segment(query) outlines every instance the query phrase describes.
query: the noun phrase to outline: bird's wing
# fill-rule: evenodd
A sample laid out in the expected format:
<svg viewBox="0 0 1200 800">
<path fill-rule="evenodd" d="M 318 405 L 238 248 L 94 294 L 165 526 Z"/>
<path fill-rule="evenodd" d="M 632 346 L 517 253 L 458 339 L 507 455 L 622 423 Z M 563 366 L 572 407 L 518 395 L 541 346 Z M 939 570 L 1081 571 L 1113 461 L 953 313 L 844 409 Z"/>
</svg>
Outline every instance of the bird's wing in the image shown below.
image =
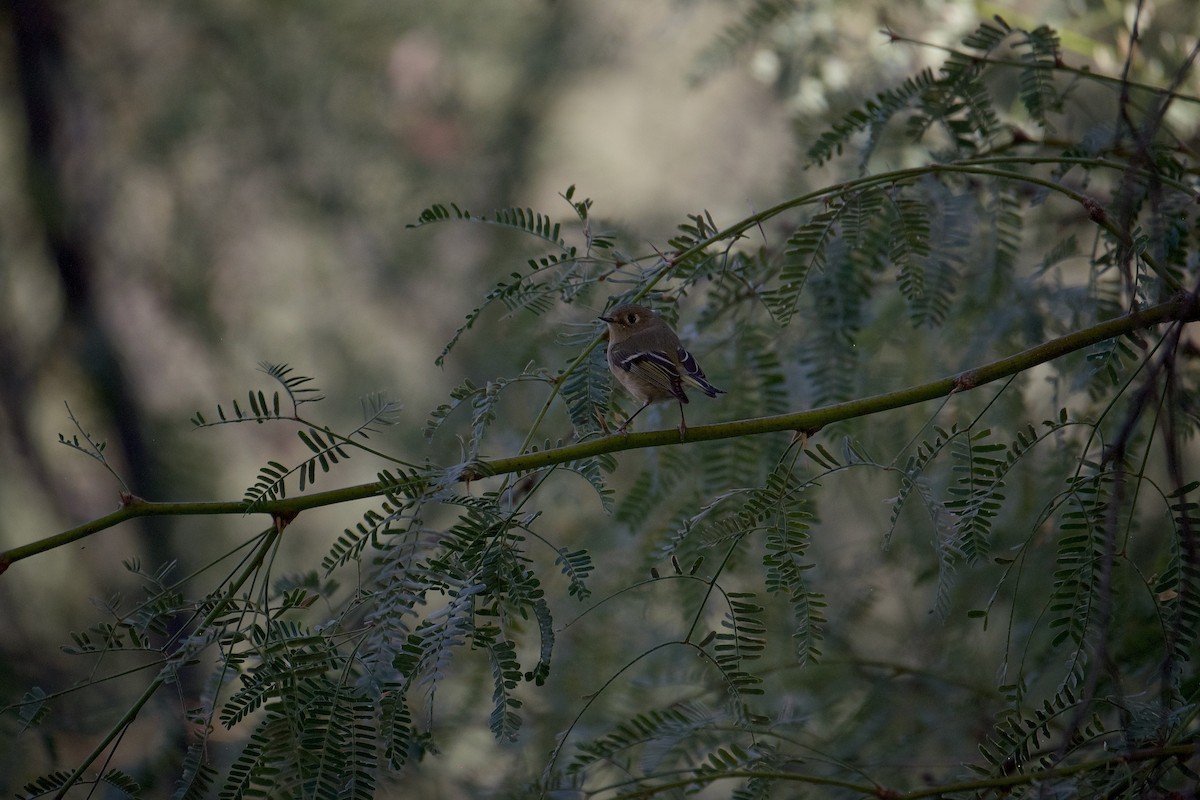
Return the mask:
<svg viewBox="0 0 1200 800">
<path fill-rule="evenodd" d="M 682 377 L 677 364 L 667 353 L 660 351 L 636 351 L 619 357 L 616 361 L 617 366 L 676 398 L 686 404 L 688 399 L 683 389 Z"/>
</svg>

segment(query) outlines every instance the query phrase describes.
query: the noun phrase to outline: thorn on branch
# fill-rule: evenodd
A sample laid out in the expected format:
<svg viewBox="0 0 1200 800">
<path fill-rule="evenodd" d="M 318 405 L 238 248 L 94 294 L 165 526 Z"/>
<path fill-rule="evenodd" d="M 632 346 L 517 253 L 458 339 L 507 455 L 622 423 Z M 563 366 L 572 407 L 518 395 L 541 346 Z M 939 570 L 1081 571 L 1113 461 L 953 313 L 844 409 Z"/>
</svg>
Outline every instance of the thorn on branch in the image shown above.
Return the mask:
<svg viewBox="0 0 1200 800">
<path fill-rule="evenodd" d="M 1082 202 L 1090 220 L 1098 224 L 1105 225 L 1108 221 L 1108 217 L 1107 213 L 1100 203 L 1093 198 L 1087 197 Z"/>
<path fill-rule="evenodd" d="M 119 503 L 119 507 L 123 509 L 147 503 L 144 499 L 126 490 L 122 490 L 118 492 Z"/>
<path fill-rule="evenodd" d="M 468 484 L 490 476 L 494 473 L 484 463 L 477 461 L 471 461 L 459 465 L 449 470 L 447 474 L 447 483 L 452 482 L 463 482 Z"/>
<path fill-rule="evenodd" d="M 287 526 L 299 516 L 299 511 L 289 510 L 287 511 L 277 511 L 272 513 L 272 518 L 273 524 L 277 532 L 282 533 Z"/>
<path fill-rule="evenodd" d="M 1018 126 L 1014 125 L 1010 129 L 1010 133 L 1012 137 L 1012 144 L 1015 145 L 1034 143 L 1035 141 L 1025 130 Z"/>
</svg>

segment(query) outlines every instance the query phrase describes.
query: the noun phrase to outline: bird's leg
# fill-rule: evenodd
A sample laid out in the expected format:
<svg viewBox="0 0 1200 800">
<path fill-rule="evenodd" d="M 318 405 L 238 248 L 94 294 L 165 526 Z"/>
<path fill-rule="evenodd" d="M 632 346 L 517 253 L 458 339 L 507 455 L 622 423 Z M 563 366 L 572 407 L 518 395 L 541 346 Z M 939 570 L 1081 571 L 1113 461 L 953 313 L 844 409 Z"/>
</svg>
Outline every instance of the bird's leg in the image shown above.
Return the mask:
<svg viewBox="0 0 1200 800">
<path fill-rule="evenodd" d="M 679 404 L 681 419 L 679 426 L 680 436 L 680 442 L 684 441 L 687 429 L 682 400 Z"/>
<path fill-rule="evenodd" d="M 651 404 L 648 400 L 632 415 L 626 419 L 618 429 L 614 433 L 617 435 L 627 435 L 627 429 L 632 420 L 647 407 Z"/>
</svg>

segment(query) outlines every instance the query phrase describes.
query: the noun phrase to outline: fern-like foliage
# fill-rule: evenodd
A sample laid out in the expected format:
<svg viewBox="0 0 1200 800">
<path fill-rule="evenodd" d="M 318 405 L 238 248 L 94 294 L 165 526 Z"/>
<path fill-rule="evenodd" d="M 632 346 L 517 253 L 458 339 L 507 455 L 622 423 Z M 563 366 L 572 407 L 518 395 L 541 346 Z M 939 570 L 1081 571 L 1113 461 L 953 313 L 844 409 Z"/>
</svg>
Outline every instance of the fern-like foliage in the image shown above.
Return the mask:
<svg viewBox="0 0 1200 800">
<path fill-rule="evenodd" d="M 287 716 L 273 712 L 257 724 L 249 739 L 236 760 L 230 767 L 228 776 L 218 796 L 222 800 L 240 800 L 245 797 L 264 796 L 271 791 L 294 791 L 302 781 L 298 766 L 291 755 L 296 752 L 290 721 Z"/>
<path fill-rule="evenodd" d="M 1054 574 L 1054 592 L 1050 601 L 1051 628 L 1056 630 L 1053 641 L 1055 645 L 1067 642 L 1076 648 L 1084 647 L 1090 622 L 1097 611 L 1098 604 L 1111 602 L 1101 592 L 1100 576 L 1106 560 L 1112 558 L 1108 538 L 1110 530 L 1107 524 L 1109 495 L 1105 475 L 1080 476 L 1073 484 L 1066 497 L 1059 522 L 1059 535 Z"/>
<path fill-rule="evenodd" d="M 260 370 L 281 384 L 290 408 L 285 408 L 280 392 L 273 392 L 269 401 L 265 392 L 259 390 L 247 392 L 248 411 L 244 410 L 236 400 L 231 401 L 229 413 L 221 404 L 217 406 L 218 421 L 210 422 L 198 411 L 191 420 L 196 427 L 206 427 L 234 422 L 255 422 L 260 424 L 286 416 L 295 417 L 299 412 L 299 407 L 306 403 L 318 402 L 324 398 L 319 389 L 306 385 L 312 381 L 312 377 L 292 375 L 292 368 L 285 364 L 262 362 L 259 366 Z"/>
<path fill-rule="evenodd" d="M 189 745 L 182 764 L 180 778 L 172 795 L 172 800 L 200 800 L 209 796 L 218 776 L 216 768 L 206 761 L 206 756 L 202 741 L 198 740 Z"/>
<path fill-rule="evenodd" d="M 612 380 L 604 347 L 595 347 L 585 354 L 581 363 L 563 378 L 561 384 L 563 400 L 567 408 L 569 418 L 579 439 L 602 430 L 602 422 L 609 412 L 612 394 Z"/>
<path fill-rule="evenodd" d="M 493 689 L 493 705 L 489 720 L 489 726 L 496 739 L 513 742 L 517 740 L 521 725 L 521 716 L 517 713 L 523 704 L 513 693 L 523 679 L 523 673 L 515 654 L 514 642 L 503 639 L 498 626 L 477 626 L 474 631 L 474 644 L 487 652 L 492 677 Z"/>
<path fill-rule="evenodd" d="M 810 277 L 808 283 L 811 298 L 810 317 L 800 359 L 811 387 L 813 401 L 819 405 L 845 400 L 853 396 L 856 386 L 854 378 L 858 370 L 858 352 L 856 338 L 863 324 L 868 298 L 891 247 L 889 227 L 884 224 L 883 205 L 886 197 L 880 192 L 868 191 L 849 198 L 841 215 L 842 229 L 826 269 Z"/>
<path fill-rule="evenodd" d="M 1052 737 L 1051 726 L 1072 713 L 1079 701 L 1079 697 L 1071 687 L 1065 686 L 1040 706 L 1023 713 L 1016 710 L 1003 714 L 979 749 L 990 769 L 979 767 L 975 769 L 985 774 L 1007 773 L 1026 768 L 1040 757 L 1047 763 L 1051 759 L 1040 750 Z M 1024 694 L 1025 688 L 1022 684 L 1002 687 L 1015 707 L 1019 704 L 1018 698 Z M 1102 731 L 1098 725 L 1089 733 L 1094 737 Z"/>
<path fill-rule="evenodd" d="M 577 780 L 602 768 L 634 778 L 631 790 L 642 793 L 654 790 L 655 775 L 686 775 L 689 785 L 699 788 L 721 781 L 730 796 L 741 800 L 770 797 L 777 775 L 785 766 L 776 749 L 764 742 L 752 742 L 729 731 L 745 721 L 699 702 L 690 701 L 642 712 L 620 723 L 603 736 L 579 744 L 575 756 L 565 772 Z"/>
<path fill-rule="evenodd" d="M 912 107 L 916 100 L 934 89 L 938 84 L 931 70 L 925 70 L 915 76 L 908 78 L 899 86 L 883 91 L 863 106 L 848 113 L 828 131 L 820 134 L 807 151 L 807 157 L 813 165 L 820 165 L 842 154 L 850 139 L 861 132 L 866 132 L 866 145 L 862 149 L 859 167 L 865 169 L 866 163 L 887 124 L 898 114 Z"/>
<path fill-rule="evenodd" d="M 564 463 L 564 468 L 583 477 L 593 488 L 605 511 L 612 512 L 615 507 L 615 491 L 609 486 L 605 476 L 615 471 L 617 462 L 606 453 L 605 455 Z"/>
<path fill-rule="evenodd" d="M 722 30 L 697 58 L 692 80 L 698 81 L 728 65 L 742 52 L 762 37 L 768 36 L 775 26 L 785 21 L 797 11 L 797 3 L 793 0 L 755 0 L 742 10 L 738 19 L 726 25 Z"/>
<path fill-rule="evenodd" d="M 1052 130 L 1053 126 L 1048 117 L 1049 113 L 1062 111 L 1062 100 L 1052 80 L 1053 67 L 1061 63 L 1061 46 L 1057 32 L 1043 25 L 1032 31 L 1022 32 L 1016 47 L 1023 62 L 1029 65 L 1018 74 L 1019 96 L 1030 117 L 1043 129 Z"/>
<path fill-rule="evenodd" d="M 971 47 L 973 42 L 987 45 L 982 51 L 964 53 L 954 52 L 942 65 L 938 79 L 922 93 L 919 107 L 908 122 L 908 135 L 915 140 L 922 138 L 930 128 L 938 127 L 953 143 L 946 156 L 964 157 L 994 145 L 1003 128 L 983 76 L 986 62 L 979 57 L 989 54 L 997 41 L 991 34 L 996 30 L 986 23 L 964 39 L 964 46 Z"/>
<path fill-rule="evenodd" d="M 60 770 L 43 776 L 25 784 L 17 797 L 23 800 L 33 800 L 54 795 L 59 796 L 72 785 L 70 772 Z M 137 797 L 141 792 L 141 787 L 133 777 L 118 769 L 106 769 L 94 779 L 85 782 L 93 787 L 103 786 L 120 794 L 116 796 Z"/>
<path fill-rule="evenodd" d="M 656 453 L 650 464 L 639 472 L 617 503 L 614 512 L 614 520 L 633 529 L 651 525 L 662 525 L 663 519 L 673 516 L 677 509 L 666 506 L 666 501 L 675 496 L 675 489 L 686 484 L 689 478 L 694 476 L 694 462 L 686 455 L 673 449 Z"/>
<path fill-rule="evenodd" d="M 800 227 L 789 237 L 779 272 L 778 286 L 763 293 L 763 302 L 780 325 L 788 325 L 797 310 L 801 294 L 813 270 L 823 270 L 826 264 L 826 248 L 837 238 L 839 221 L 844 211 L 848 211 L 848 204 L 836 201 Z"/>
<path fill-rule="evenodd" d="M 763 541 L 763 585 L 768 593 L 786 598 L 792 611 L 794 651 L 797 661 L 802 664 L 819 657 L 825 599 L 806 579 L 805 574 L 813 565 L 807 559 L 810 525 L 813 514 L 799 481 L 789 468 L 782 466 L 770 474 L 761 488 L 728 492 L 704 508 L 686 524 L 688 530 L 703 526 L 703 539 L 707 544 L 737 542 L 745 538 L 761 536 Z M 763 609 L 755 600 L 755 594 L 729 593 L 730 610 L 722 625 L 730 630 L 716 635 L 718 659 L 724 667 L 737 672 L 742 672 L 742 660 L 753 660 L 759 657 L 765 643 L 758 635 L 765 632 L 757 616 Z M 758 682 L 757 678 L 747 678 L 749 686 Z"/>
<path fill-rule="evenodd" d="M 765 649 L 765 635 L 767 631 L 761 617 L 764 608 L 757 601 L 757 595 L 752 592 L 730 592 L 726 594 L 728 607 L 720 623 L 722 630 L 716 633 L 713 643 L 714 659 L 722 674 L 722 678 L 730 693 L 739 698 L 763 694 L 762 677 L 748 671 L 746 662 L 759 659 Z"/>
<path fill-rule="evenodd" d="M 428 699 L 427 715 L 432 713 L 432 706 L 438 684 L 445 677 L 453 654 L 471 639 L 473 614 L 472 600 L 487 589 L 482 583 L 448 585 L 449 602 L 444 608 L 431 614 L 415 628 L 393 660 L 393 666 L 403 678 L 405 690 L 415 688 L 424 691 Z"/>
<path fill-rule="evenodd" d="M 1044 130 L 1054 128 L 1049 115 L 1062 109 L 1063 95 L 1053 83 L 1053 69 L 1061 63 L 1060 44 L 1056 32 L 1044 25 L 1032 31 L 1016 29 L 998 17 L 981 24 L 962 39 L 963 51 L 952 51 L 936 74 L 928 69 L 875 96 L 860 108 L 852 110 L 809 146 L 807 154 L 811 164 L 820 165 L 841 154 L 853 137 L 861 136 L 860 170 L 865 170 L 888 125 L 898 117 L 907 116 L 905 131 L 911 141 L 921 142 L 932 129 L 939 129 L 951 143 L 943 157 L 965 157 L 996 145 L 1005 128 L 986 80 L 992 73 L 1004 69 L 991 61 L 991 57 L 1006 45 L 1014 47 L 1025 66 L 1017 75 L 1018 95 L 1031 119 Z"/>
<path fill-rule="evenodd" d="M 350 457 L 348 447 L 364 447 L 357 440 L 367 440 L 381 429 L 396 424 L 400 404 L 376 393 L 362 399 L 363 422 L 347 434 L 337 433 L 327 426 L 318 427 L 307 423 L 299 414 L 302 405 L 325 399 L 319 390 L 308 385 L 313 378 L 293 374 L 289 365 L 263 362 L 259 369 L 281 384 L 284 393 L 273 392 L 269 398 L 262 390 L 249 391 L 247 397 L 248 411 L 244 410 L 237 400 L 232 401 L 228 410 L 218 403 L 216 421 L 208 421 L 200 411 L 193 414 L 192 423 L 198 428 L 246 422 L 265 423 L 287 420 L 306 425 L 296 435 L 311 455 L 297 465 L 289 467 L 277 460 L 270 460 L 260 468 L 253 484 L 245 490 L 244 499 L 248 514 L 256 511 L 266 502 L 287 497 L 287 481 L 295 476 L 298 490 L 302 492 L 316 481 L 318 472 L 325 473 Z"/>
<path fill-rule="evenodd" d="M 347 527 L 333 544 L 321 564 L 326 575 L 360 557 L 367 546 L 382 547 L 380 537 L 389 534 L 393 527 L 406 519 L 406 515 L 418 504 L 416 498 L 402 498 L 399 493 L 400 486 L 422 486 L 426 480 L 420 476 L 410 476 L 407 481 L 402 481 L 390 471 L 378 473 L 381 485 L 397 488 L 387 494 L 385 499 L 378 508 L 366 511 L 353 529 Z"/>
<path fill-rule="evenodd" d="M 993 523 L 1004 502 L 1004 474 L 1037 439 L 1036 432 L 1030 425 L 1026 430 L 1018 433 L 1011 450 L 1000 443 L 987 441 L 991 435 L 991 430 L 985 430 L 956 439 L 954 471 L 959 474 L 955 484 L 947 490 L 954 499 L 947 503 L 947 509 L 954 514 L 958 549 L 969 563 L 978 563 L 986 559 L 991 550 L 990 543 Z"/>
<path fill-rule="evenodd" d="M 692 761 L 696 757 L 707 732 L 728 720 L 728 715 L 697 702 L 687 702 L 637 714 L 619 724 L 610 732 L 599 738 L 577 744 L 575 756 L 567 768 L 567 774 L 578 773 L 596 764 L 611 764 L 633 772 L 639 762 L 654 769 L 658 769 Z M 651 752 L 641 757 L 640 748 L 648 748 Z"/>
<path fill-rule="evenodd" d="M 819 643 L 823 634 L 825 599 L 805 578 L 804 573 L 814 565 L 807 560 L 808 528 L 805 518 L 809 515 L 800 510 L 795 510 L 787 514 L 777 517 L 768 528 L 763 563 L 766 569 L 765 584 L 768 592 L 784 594 L 789 600 L 793 614 L 795 651 L 797 661 L 802 665 L 820 657 Z"/>
<path fill-rule="evenodd" d="M 747 748 L 734 744 L 717 749 L 709 754 L 706 760 L 696 770 L 697 780 L 705 782 L 719 780 L 731 774 L 742 774 L 755 771 L 770 772 L 780 763 L 771 746 L 757 745 Z M 731 794 L 731 798 L 766 798 L 771 796 L 771 788 L 775 781 L 765 775 L 761 777 L 749 777 Z"/>
<path fill-rule="evenodd" d="M 588 551 L 568 551 L 564 548 L 558 552 L 558 558 L 553 562 L 562 567 L 563 573 L 569 581 L 567 593 L 581 600 L 587 600 L 592 591 L 588 588 L 587 579 L 590 572 L 596 568 Z M 540 625 L 541 616 L 538 619 Z"/>
<path fill-rule="evenodd" d="M 920 441 L 916 446 L 916 452 L 908 456 L 904 465 L 899 471 L 900 480 L 897 494 L 888 502 L 891 507 L 889 525 L 884 537 L 885 546 L 889 545 L 899 523 L 901 514 L 910 498 L 915 494 L 920 497 L 919 486 L 927 469 L 952 441 L 963 434 L 955 425 L 948 429 L 934 426 L 934 436 Z M 823 465 L 836 463 L 831 453 L 826 455 L 809 455 Z"/>
<path fill-rule="evenodd" d="M 1200 624 L 1200 550 L 1197 546 L 1196 536 L 1200 528 L 1200 515 L 1197 503 L 1188 499 L 1188 495 L 1200 488 L 1200 483 L 1192 482 L 1174 491 L 1170 496 L 1175 522 L 1170 561 L 1155 587 L 1156 592 L 1163 604 L 1168 648 L 1173 660 L 1172 681 L 1178 681 L 1177 672 L 1183 663 L 1193 660 Z"/>
<path fill-rule="evenodd" d="M 531 381 L 549 381 L 548 375 L 538 372 L 527 372 L 514 378 L 499 378 L 489 381 L 485 386 L 477 386 L 468 379 L 451 391 L 451 402 L 440 405 L 431 412 L 425 426 L 425 435 L 430 441 L 449 416 L 459 407 L 469 406 L 471 410 L 471 435 L 465 456 L 470 460 L 476 457 L 488 428 L 496 421 L 497 406 L 505 389 L 516 383 Z"/>
<path fill-rule="evenodd" d="M 454 333 L 435 361 L 440 366 L 460 340 L 475 324 L 487 308 L 497 302 L 502 303 L 510 313 L 522 310 L 541 315 L 552 308 L 557 298 L 568 302 L 597 278 L 597 263 L 592 256 L 592 252 L 610 249 L 613 243 L 608 235 L 594 231 L 589 222 L 590 199 L 575 201 L 575 186 L 570 186 L 563 195 L 582 227 L 586 242 L 583 252 L 563 238 L 561 223 L 554 222 L 549 215 L 526 208 L 499 209 L 491 215 L 476 216 L 455 204 L 430 206 L 420 213 L 416 223 L 408 226 L 414 228 L 451 221 L 461 221 L 492 225 L 534 238 L 551 247 L 551 253 L 526 261 L 528 272 L 513 272 L 486 295 L 481 305 L 470 312 L 465 321 Z"/>
</svg>

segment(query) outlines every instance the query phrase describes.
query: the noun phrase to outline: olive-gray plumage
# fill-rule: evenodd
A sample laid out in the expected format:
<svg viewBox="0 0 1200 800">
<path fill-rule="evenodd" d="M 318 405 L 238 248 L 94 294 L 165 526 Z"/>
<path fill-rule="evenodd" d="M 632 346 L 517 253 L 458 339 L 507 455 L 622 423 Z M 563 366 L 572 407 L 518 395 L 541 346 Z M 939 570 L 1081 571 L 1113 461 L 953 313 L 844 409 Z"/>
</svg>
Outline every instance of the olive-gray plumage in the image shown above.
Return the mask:
<svg viewBox="0 0 1200 800">
<path fill-rule="evenodd" d="M 607 323 L 609 339 L 607 354 L 610 369 L 619 382 L 643 405 L 628 418 L 617 433 L 623 433 L 633 418 L 652 403 L 673 400 L 679 401 L 681 416 L 680 429 L 681 439 L 687 429 L 682 406 L 689 401 L 684 386 L 696 387 L 712 398 L 724 392 L 710 383 L 694 358 L 683 346 L 669 324 L 646 307 L 635 305 L 623 305 L 598 318 Z"/>
</svg>

